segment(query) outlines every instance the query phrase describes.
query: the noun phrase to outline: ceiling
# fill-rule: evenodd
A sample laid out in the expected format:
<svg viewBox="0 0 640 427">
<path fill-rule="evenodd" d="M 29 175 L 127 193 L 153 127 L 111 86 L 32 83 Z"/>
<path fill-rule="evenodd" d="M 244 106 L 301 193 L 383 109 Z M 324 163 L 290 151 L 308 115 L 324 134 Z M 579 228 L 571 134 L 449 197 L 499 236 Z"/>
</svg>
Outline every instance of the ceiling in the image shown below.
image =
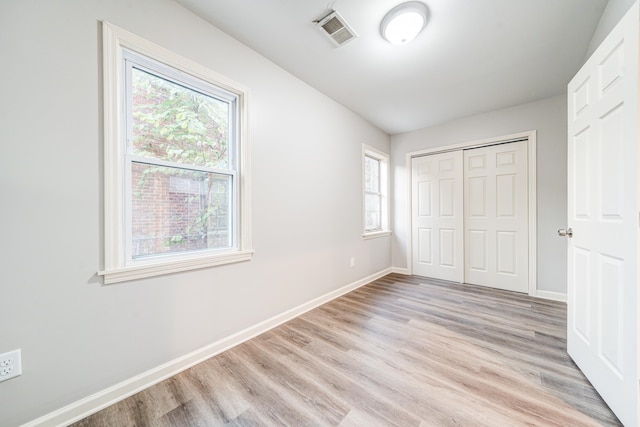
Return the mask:
<svg viewBox="0 0 640 427">
<path fill-rule="evenodd" d="M 381 37 L 379 27 L 384 14 L 403 0 L 175 0 L 184 6 L 296 76 L 358 114 L 387 133 L 396 134 L 429 126 L 462 117 L 508 107 L 564 93 L 568 82 L 580 66 L 607 0 L 423 0 L 429 7 L 430 19 L 426 28 L 412 43 L 400 46 L 391 45 Z M 334 8 L 358 34 L 358 38 L 337 48 L 312 22 L 327 15 Z"/>
</svg>

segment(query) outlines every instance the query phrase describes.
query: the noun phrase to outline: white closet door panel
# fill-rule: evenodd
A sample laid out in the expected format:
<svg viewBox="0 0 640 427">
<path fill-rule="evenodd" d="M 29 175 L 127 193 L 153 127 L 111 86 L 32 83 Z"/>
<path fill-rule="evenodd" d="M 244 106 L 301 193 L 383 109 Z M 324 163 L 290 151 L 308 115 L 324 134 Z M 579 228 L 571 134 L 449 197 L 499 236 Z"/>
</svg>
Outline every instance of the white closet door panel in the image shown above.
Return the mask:
<svg viewBox="0 0 640 427">
<path fill-rule="evenodd" d="M 439 203 L 440 211 L 439 213 L 441 218 L 448 217 L 453 217 L 455 214 L 455 200 L 457 196 L 455 193 L 455 179 L 451 178 L 452 179 L 443 179 L 439 181 L 439 189 L 440 199 Z"/>
<path fill-rule="evenodd" d="M 433 263 L 432 256 L 432 248 L 433 244 L 432 239 L 432 230 L 430 229 L 422 228 L 418 230 L 419 237 L 418 242 L 419 245 L 418 250 L 418 258 L 420 263 L 427 264 L 431 265 Z"/>
<path fill-rule="evenodd" d="M 487 199 L 486 194 L 487 193 L 486 186 L 487 179 L 483 175 L 478 177 L 471 177 L 467 180 L 468 192 L 469 196 L 467 200 L 468 215 L 471 217 L 475 217 L 486 218 L 488 214 L 486 202 Z"/>
<path fill-rule="evenodd" d="M 463 191 L 462 166 L 462 151 L 420 157 L 412 159 L 412 209 L 413 273 L 422 276 L 462 282 L 464 275 L 463 249 L 463 211 L 461 195 Z"/>
<path fill-rule="evenodd" d="M 464 200 L 465 222 L 465 282 L 520 292 L 528 292 L 528 201 L 527 170 L 527 141 L 520 141 L 468 150 L 464 151 Z"/>
<path fill-rule="evenodd" d="M 468 269 L 484 273 L 488 271 L 487 256 L 488 248 L 487 230 L 468 230 L 468 239 L 467 243 L 468 251 L 468 256 L 467 267 Z"/>
<path fill-rule="evenodd" d="M 446 229 L 442 228 L 444 229 L 440 229 L 440 266 L 445 267 L 452 268 L 455 266 L 456 254 L 455 255 L 456 246 L 455 242 L 456 234 L 455 230 L 451 229 Z"/>
<path fill-rule="evenodd" d="M 496 175 L 496 216 L 500 218 L 513 218 L 517 215 L 516 199 L 517 201 L 516 192 L 517 176 L 514 174 L 509 174 L 505 175 Z"/>
<path fill-rule="evenodd" d="M 497 231 L 497 273 L 508 275 L 517 275 L 517 233 L 510 231 Z"/>
<path fill-rule="evenodd" d="M 427 217 L 431 216 L 431 190 L 432 182 L 428 181 L 419 182 L 418 191 L 418 215 L 421 217 Z"/>
</svg>

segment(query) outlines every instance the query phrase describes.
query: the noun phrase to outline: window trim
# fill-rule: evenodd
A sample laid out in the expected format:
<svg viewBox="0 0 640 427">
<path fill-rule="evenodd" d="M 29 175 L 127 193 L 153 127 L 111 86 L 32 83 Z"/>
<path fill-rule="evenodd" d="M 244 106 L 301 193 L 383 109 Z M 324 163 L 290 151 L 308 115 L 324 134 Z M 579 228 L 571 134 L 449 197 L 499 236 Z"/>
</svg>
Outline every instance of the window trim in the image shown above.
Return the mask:
<svg viewBox="0 0 640 427">
<path fill-rule="evenodd" d="M 103 22 L 104 156 L 104 270 L 98 272 L 107 284 L 250 260 L 253 254 L 251 232 L 251 213 L 250 156 L 248 116 L 248 89 L 241 85 L 201 65 L 107 22 Z M 236 203 L 237 213 L 237 237 L 235 250 L 220 252 L 196 252 L 163 255 L 137 260 L 132 264 L 126 259 L 125 200 L 125 147 L 122 139 L 126 133 L 124 114 L 124 78 L 123 53 L 125 49 L 135 52 L 218 87 L 237 96 L 237 161 L 238 167 Z"/>
<path fill-rule="evenodd" d="M 362 144 L 362 221 L 363 239 L 369 239 L 387 236 L 391 234 L 389 213 L 390 209 L 389 190 L 390 186 L 389 181 L 389 155 L 379 150 L 365 144 Z M 366 178 L 365 173 L 365 164 L 366 156 L 378 160 L 380 165 L 380 183 L 381 205 L 381 229 L 373 230 L 370 231 L 366 230 L 366 189 L 365 182 Z"/>
</svg>

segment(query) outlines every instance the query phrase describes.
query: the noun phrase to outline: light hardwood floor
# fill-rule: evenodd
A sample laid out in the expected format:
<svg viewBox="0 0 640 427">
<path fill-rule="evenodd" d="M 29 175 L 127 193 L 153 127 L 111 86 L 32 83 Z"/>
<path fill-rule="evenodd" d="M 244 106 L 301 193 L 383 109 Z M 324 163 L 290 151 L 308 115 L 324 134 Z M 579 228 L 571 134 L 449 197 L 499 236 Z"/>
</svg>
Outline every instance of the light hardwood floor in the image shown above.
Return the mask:
<svg viewBox="0 0 640 427">
<path fill-rule="evenodd" d="M 219 425 L 362 426 L 615 426 L 619 423 L 566 353 L 566 305 L 509 292 L 415 277 L 391 274 L 328 303 L 243 344 L 223 353 L 79 422 L 74 426 L 215 426 Z"/>
</svg>

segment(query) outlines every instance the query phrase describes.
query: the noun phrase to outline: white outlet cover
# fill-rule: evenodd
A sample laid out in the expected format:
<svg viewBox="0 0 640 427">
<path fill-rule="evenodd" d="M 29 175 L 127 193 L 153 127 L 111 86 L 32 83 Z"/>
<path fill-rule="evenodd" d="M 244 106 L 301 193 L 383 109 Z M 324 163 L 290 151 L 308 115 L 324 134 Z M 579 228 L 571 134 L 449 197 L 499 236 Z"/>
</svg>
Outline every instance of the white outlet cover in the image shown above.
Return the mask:
<svg viewBox="0 0 640 427">
<path fill-rule="evenodd" d="M 22 374 L 21 357 L 21 349 L 16 350 L 12 351 L 6 353 L 0 354 L 0 382 L 16 377 Z"/>
</svg>

